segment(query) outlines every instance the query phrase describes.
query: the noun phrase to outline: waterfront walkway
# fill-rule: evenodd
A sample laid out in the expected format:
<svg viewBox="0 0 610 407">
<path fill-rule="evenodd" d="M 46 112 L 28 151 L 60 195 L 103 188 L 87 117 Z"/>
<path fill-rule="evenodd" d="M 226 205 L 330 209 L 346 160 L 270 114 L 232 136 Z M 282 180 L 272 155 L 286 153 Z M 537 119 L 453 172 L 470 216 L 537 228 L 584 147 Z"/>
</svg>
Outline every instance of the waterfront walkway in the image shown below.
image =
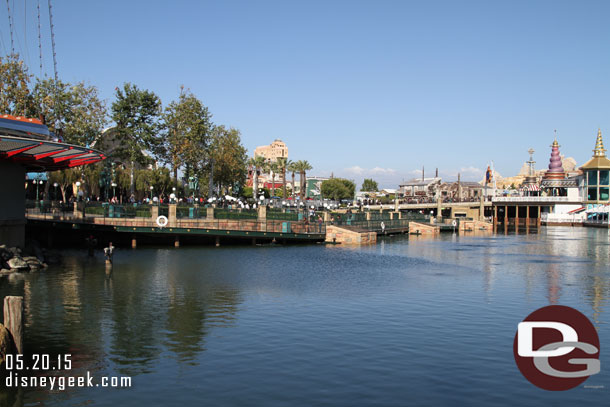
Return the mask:
<svg viewBox="0 0 610 407">
<path fill-rule="evenodd" d="M 266 241 L 276 240 L 310 242 L 323 241 L 326 233 L 325 225 L 316 225 L 296 220 L 295 214 L 273 214 L 274 219 L 268 218 L 266 208 L 263 207 L 256 211 L 230 211 L 213 208 L 180 208 L 171 204 L 164 207 L 125 205 L 103 206 L 96 205 L 88 206 L 81 203 L 75 204 L 70 212 L 70 206 L 44 207 L 31 207 L 26 210 L 28 225 L 45 228 L 76 230 L 89 233 L 101 232 L 121 234 L 131 236 L 134 248 L 139 236 L 154 237 L 174 237 L 177 246 L 181 237 L 188 236 L 192 238 L 206 236 L 216 238 L 216 244 L 220 245 L 220 238 L 247 239 Z"/>
</svg>

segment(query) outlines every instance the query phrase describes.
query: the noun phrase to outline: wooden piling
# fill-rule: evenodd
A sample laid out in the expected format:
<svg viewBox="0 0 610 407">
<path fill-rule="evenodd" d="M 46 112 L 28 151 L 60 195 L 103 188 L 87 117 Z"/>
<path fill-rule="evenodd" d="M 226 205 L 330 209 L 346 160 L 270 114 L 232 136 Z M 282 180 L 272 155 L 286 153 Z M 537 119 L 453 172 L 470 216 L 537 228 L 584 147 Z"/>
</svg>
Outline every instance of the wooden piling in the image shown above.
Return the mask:
<svg viewBox="0 0 610 407">
<path fill-rule="evenodd" d="M 220 246 L 220 238 L 217 236 L 215 240 L 215 246 L 218 247 Z"/>
<path fill-rule="evenodd" d="M 23 333 L 24 329 L 23 312 L 23 296 L 6 296 L 4 299 L 4 325 L 11 334 L 18 354 L 23 354 Z"/>
<path fill-rule="evenodd" d="M 131 242 L 132 249 L 135 249 L 137 246 L 137 241 L 135 235 L 132 238 L 132 244 Z"/>
</svg>

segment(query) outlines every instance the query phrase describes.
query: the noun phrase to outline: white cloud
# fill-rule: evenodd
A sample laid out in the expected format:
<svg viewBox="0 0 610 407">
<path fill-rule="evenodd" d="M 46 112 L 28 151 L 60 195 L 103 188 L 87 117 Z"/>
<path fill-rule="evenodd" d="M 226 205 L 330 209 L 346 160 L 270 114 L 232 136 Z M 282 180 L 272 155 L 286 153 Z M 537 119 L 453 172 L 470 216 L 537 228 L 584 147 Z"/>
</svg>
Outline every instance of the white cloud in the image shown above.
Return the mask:
<svg viewBox="0 0 610 407">
<path fill-rule="evenodd" d="M 470 166 L 468 167 L 462 167 L 456 170 L 439 171 L 439 174 L 444 181 L 448 181 L 457 180 L 458 172 L 462 181 L 474 181 L 478 182 L 485 176 L 486 169 L 477 168 L 477 167 Z"/>
<path fill-rule="evenodd" d="M 365 168 L 355 165 L 356 166 L 349 167 L 339 171 L 334 175 L 354 180 L 359 188 L 364 178 L 371 178 L 378 182 L 380 188 L 396 188 L 401 181 L 402 177 L 396 169 L 379 167 L 369 168 Z"/>
<path fill-rule="evenodd" d="M 396 172 L 394 169 L 388 168 L 374 167 L 376 168 L 371 169 L 370 172 L 372 174 L 395 174 Z"/>
<path fill-rule="evenodd" d="M 345 172 L 349 174 L 355 175 L 359 175 L 363 174 L 366 170 L 364 168 L 357 166 L 352 166 L 354 167 L 345 168 L 344 171 Z"/>
<path fill-rule="evenodd" d="M 357 176 L 385 175 L 390 175 L 398 173 L 396 170 L 389 168 L 376 167 L 369 169 L 358 166 L 354 166 L 352 167 L 346 168 L 342 171 L 345 173 Z"/>
</svg>

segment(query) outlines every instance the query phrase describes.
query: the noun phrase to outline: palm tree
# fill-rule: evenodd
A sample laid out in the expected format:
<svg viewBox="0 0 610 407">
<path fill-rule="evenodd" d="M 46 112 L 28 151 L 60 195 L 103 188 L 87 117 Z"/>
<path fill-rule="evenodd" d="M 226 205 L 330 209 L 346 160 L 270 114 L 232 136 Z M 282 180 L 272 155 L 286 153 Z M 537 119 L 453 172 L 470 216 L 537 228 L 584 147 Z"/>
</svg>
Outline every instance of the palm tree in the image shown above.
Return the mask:
<svg viewBox="0 0 610 407">
<path fill-rule="evenodd" d="M 276 174 L 279 170 L 279 166 L 277 162 L 270 162 L 267 167 L 272 176 L 271 195 L 272 197 L 275 196 L 275 178 Z"/>
<path fill-rule="evenodd" d="M 311 170 L 312 166 L 305 160 L 300 160 L 295 163 L 296 169 L 299 173 L 300 177 L 300 201 L 304 203 L 306 184 L 306 172 Z"/>
<path fill-rule="evenodd" d="M 250 159 L 247 164 L 253 167 L 253 197 L 256 203 L 257 202 L 258 186 L 258 170 L 264 167 L 265 163 L 265 157 L 259 156 Z"/>
<path fill-rule="evenodd" d="M 286 174 L 288 167 L 292 162 L 290 161 L 285 157 L 279 157 L 277 160 L 278 170 L 282 173 L 283 189 L 283 197 L 285 200 L 286 196 Z"/>
<path fill-rule="evenodd" d="M 291 172 L 292 174 L 292 182 L 291 195 L 294 199 L 296 189 L 295 186 L 295 173 L 297 172 L 296 163 L 297 162 L 290 161 L 287 166 L 287 170 Z"/>
</svg>

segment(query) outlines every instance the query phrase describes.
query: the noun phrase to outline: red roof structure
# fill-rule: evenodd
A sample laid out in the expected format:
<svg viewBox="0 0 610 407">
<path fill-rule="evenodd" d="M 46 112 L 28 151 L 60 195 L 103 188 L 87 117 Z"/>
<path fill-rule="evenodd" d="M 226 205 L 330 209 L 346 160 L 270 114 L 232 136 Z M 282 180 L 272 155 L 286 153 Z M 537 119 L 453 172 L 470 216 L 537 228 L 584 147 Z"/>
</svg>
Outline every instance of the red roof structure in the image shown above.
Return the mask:
<svg viewBox="0 0 610 407">
<path fill-rule="evenodd" d="M 27 172 L 42 172 L 58 170 L 96 163 L 106 158 L 102 152 L 89 148 L 65 143 L 53 140 L 46 126 L 36 119 L 27 119 L 4 115 L 0 119 L 0 161 L 9 161 L 23 165 Z"/>
</svg>

